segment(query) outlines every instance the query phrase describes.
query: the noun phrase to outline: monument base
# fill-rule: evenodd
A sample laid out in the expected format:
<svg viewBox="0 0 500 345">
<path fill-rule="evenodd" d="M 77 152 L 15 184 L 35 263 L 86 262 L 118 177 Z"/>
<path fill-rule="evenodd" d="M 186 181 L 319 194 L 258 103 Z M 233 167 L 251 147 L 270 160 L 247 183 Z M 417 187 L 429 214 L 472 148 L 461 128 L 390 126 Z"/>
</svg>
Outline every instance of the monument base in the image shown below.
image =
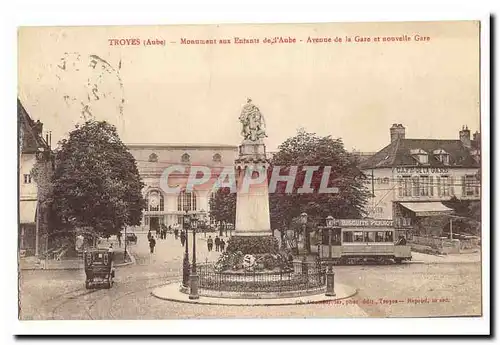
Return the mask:
<svg viewBox="0 0 500 345">
<path fill-rule="evenodd" d="M 230 238 L 227 250 L 228 253 L 235 253 L 239 251 L 245 255 L 250 254 L 254 255 L 257 254 L 275 254 L 279 252 L 279 245 L 278 241 L 274 236 L 270 235 L 247 235 L 243 236 L 239 235 L 235 235 Z"/>
</svg>

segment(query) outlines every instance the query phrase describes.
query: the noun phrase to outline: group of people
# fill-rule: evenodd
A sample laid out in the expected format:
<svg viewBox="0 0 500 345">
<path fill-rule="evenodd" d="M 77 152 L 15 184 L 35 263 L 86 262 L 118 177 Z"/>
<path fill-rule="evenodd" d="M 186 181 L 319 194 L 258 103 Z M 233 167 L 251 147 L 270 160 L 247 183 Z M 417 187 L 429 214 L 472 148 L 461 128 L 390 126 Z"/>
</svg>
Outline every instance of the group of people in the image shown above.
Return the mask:
<svg viewBox="0 0 500 345">
<path fill-rule="evenodd" d="M 210 235 L 207 241 L 207 243 L 208 251 L 211 252 L 213 248 L 214 242 L 215 244 L 215 250 L 218 252 L 224 252 L 226 243 L 223 238 L 219 238 L 219 236 L 216 236 L 214 241 Z"/>
<path fill-rule="evenodd" d="M 157 228 L 156 233 L 156 238 L 165 239 L 166 239 L 167 233 L 167 232 L 171 232 L 171 226 L 168 226 L 162 225 L 161 228 Z"/>
</svg>

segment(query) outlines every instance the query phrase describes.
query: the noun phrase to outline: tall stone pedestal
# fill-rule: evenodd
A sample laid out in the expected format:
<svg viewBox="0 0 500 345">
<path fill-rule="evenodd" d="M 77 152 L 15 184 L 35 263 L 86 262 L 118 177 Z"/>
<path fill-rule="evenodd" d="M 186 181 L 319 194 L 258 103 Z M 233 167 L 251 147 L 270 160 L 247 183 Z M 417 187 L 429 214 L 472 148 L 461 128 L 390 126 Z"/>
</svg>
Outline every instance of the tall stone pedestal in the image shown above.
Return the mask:
<svg viewBox="0 0 500 345">
<path fill-rule="evenodd" d="M 275 239 L 272 235 L 270 223 L 269 200 L 267 172 L 268 164 L 266 157 L 265 144 L 260 140 L 256 141 L 244 140 L 239 148 L 239 156 L 235 163 L 237 186 L 236 219 L 234 236 L 231 239 L 231 244 L 228 250 L 233 251 L 240 251 L 244 254 L 262 254 L 274 252 L 278 250 Z"/>
</svg>

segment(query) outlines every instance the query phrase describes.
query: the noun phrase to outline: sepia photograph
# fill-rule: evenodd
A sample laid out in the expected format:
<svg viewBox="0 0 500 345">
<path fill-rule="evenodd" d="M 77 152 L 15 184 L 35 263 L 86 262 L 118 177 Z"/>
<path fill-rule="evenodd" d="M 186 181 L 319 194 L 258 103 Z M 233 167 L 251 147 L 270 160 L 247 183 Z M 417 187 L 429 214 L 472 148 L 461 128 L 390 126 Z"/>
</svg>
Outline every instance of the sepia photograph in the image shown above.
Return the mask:
<svg viewBox="0 0 500 345">
<path fill-rule="evenodd" d="M 153 320 L 236 319 L 332 319 L 482 317 L 484 313 L 484 283 L 485 233 L 491 230 L 482 223 L 486 206 L 482 199 L 486 170 L 480 149 L 486 145 L 481 107 L 481 20 L 434 21 L 104 26 L 24 26 L 17 28 L 18 62 L 17 112 L 18 130 L 18 320 Z"/>
</svg>

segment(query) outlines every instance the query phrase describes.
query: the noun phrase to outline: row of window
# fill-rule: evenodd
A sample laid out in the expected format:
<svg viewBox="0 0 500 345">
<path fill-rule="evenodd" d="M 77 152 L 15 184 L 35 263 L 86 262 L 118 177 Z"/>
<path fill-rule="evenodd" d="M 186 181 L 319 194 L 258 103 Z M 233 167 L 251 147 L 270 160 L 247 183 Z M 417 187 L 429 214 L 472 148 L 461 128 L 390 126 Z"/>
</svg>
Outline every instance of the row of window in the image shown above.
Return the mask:
<svg viewBox="0 0 500 345">
<path fill-rule="evenodd" d="M 184 153 L 181 157 L 181 162 L 184 163 L 190 163 L 191 159 L 190 155 L 186 153 Z M 151 153 L 148 160 L 150 161 L 148 162 L 158 162 L 158 155 L 155 153 Z M 213 155 L 212 160 L 212 161 L 217 163 L 221 162 L 222 156 L 219 154 L 217 153 Z"/>
<path fill-rule="evenodd" d="M 415 150 L 410 150 L 410 154 L 421 164 L 427 164 L 429 163 L 429 159 L 428 154 L 427 152 L 421 149 L 413 149 Z M 449 154 L 445 151 L 441 149 L 440 149 L 432 151 L 435 158 L 445 165 L 449 165 Z"/>
<path fill-rule="evenodd" d="M 453 179 L 449 176 L 402 176 L 398 178 L 398 193 L 399 197 L 409 197 L 432 196 L 435 194 L 440 197 L 450 196 L 455 194 L 454 184 Z M 462 189 L 462 196 L 479 196 L 480 192 L 480 185 L 475 175 L 466 175 L 462 177 L 461 185 Z"/>
<path fill-rule="evenodd" d="M 394 242 L 393 233 L 392 231 L 345 231 L 343 234 L 343 242 L 384 242 Z"/>
<path fill-rule="evenodd" d="M 185 212 L 186 211 L 192 211 L 197 210 L 197 196 L 193 193 L 183 191 L 178 195 L 177 202 L 177 210 Z M 155 191 L 150 191 L 146 197 L 147 211 L 165 211 L 164 201 L 164 197 L 161 192 Z"/>
<path fill-rule="evenodd" d="M 354 230 L 350 231 L 345 231 L 345 229 L 342 233 L 342 243 L 393 243 L 401 237 L 412 240 L 412 236 L 410 232 L 404 230 L 388 231 L 358 231 Z M 341 232 L 339 228 L 338 230 L 332 232 L 332 245 L 341 245 L 340 236 Z M 329 245 L 329 232 L 325 231 L 322 235 L 322 245 Z"/>
</svg>

